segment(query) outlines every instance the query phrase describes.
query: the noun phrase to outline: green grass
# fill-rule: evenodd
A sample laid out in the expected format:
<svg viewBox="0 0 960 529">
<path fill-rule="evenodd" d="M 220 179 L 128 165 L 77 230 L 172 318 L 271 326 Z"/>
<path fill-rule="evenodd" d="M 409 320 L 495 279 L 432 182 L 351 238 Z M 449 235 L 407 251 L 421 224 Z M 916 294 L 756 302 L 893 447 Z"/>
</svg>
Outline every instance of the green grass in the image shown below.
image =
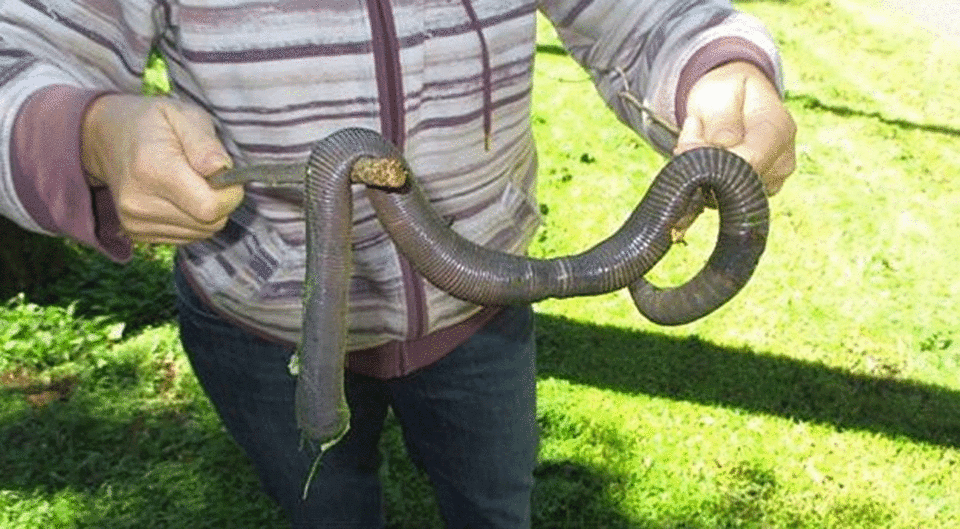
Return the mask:
<svg viewBox="0 0 960 529">
<path fill-rule="evenodd" d="M 960 528 L 960 349 L 954 320 L 960 312 L 960 288 L 954 278 L 960 258 L 960 184 L 955 177 L 960 159 L 960 55 L 955 48 L 938 48 L 936 38 L 865 0 L 739 1 L 739 7 L 763 19 L 782 46 L 787 74 L 788 104 L 799 124 L 797 172 L 773 201 L 772 232 L 757 273 L 743 292 L 720 311 L 694 324 L 665 330 L 642 321 L 625 293 L 538 304 L 539 423 L 543 437 L 534 506 L 535 527 L 677 529 L 752 528 Z M 0 528 L 79 527 L 283 527 L 281 515 L 261 494 L 245 459 L 225 435 L 185 362 L 171 319 L 170 256 L 166 249 L 140 249 L 133 265 L 119 268 L 81 250 L 62 280 L 0 307 Z M 542 26 L 534 116 L 541 161 L 540 197 L 546 220 L 532 253 L 549 256 L 581 250 L 612 232 L 632 208 L 663 161 L 612 117 L 594 95 L 585 74 L 555 50 L 556 38 Z M 384 443 L 390 521 L 396 529 L 439 527 L 429 487 L 407 460 L 396 424 L 390 423 Z M 677 282 L 694 272 L 709 251 L 716 222 L 709 213 L 654 272 L 659 282 Z"/>
</svg>

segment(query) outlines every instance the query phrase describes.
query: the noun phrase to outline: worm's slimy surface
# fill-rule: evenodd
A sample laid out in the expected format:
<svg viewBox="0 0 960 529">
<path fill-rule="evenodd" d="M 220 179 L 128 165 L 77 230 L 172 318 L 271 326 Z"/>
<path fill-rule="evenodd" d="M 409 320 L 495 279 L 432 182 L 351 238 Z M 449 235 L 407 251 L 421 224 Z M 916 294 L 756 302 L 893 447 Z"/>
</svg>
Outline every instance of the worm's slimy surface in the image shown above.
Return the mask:
<svg viewBox="0 0 960 529">
<path fill-rule="evenodd" d="M 343 384 L 350 263 L 351 181 L 368 184 L 366 191 L 380 221 L 400 251 L 426 280 L 456 297 L 482 305 L 504 305 L 535 302 L 546 298 L 596 295 L 628 287 L 639 311 L 650 320 L 666 326 L 687 323 L 709 314 L 737 294 L 751 276 L 764 249 L 769 227 L 768 204 L 759 178 L 746 161 L 723 149 L 699 148 L 676 156 L 663 168 L 626 222 L 613 235 L 581 254 L 538 260 L 483 248 L 459 236 L 433 211 L 397 149 L 375 132 L 364 129 L 343 129 L 316 143 L 304 171 L 285 166 L 260 171 L 249 169 L 229 171 L 211 180 L 214 186 L 255 180 L 278 185 L 300 179 L 304 182 L 308 258 L 305 283 L 303 332 L 299 349 L 299 372 L 296 393 L 296 419 L 305 436 L 327 446 L 344 436 L 350 422 Z M 675 288 L 659 289 L 642 278 L 664 255 L 671 245 L 671 230 L 698 189 L 710 190 L 717 199 L 720 221 L 717 243 L 706 265 L 692 280 Z"/>
</svg>

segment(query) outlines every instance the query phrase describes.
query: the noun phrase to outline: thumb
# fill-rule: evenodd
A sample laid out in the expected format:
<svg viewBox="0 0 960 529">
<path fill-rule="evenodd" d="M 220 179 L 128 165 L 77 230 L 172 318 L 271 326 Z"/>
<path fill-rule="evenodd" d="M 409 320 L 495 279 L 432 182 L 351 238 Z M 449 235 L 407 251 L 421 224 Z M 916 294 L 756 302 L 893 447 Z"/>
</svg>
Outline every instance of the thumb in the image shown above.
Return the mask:
<svg viewBox="0 0 960 529">
<path fill-rule="evenodd" d="M 746 131 L 744 116 L 745 81 L 737 68 L 737 62 L 717 68 L 706 73 L 695 83 L 688 94 L 686 104 L 687 116 L 680 137 L 686 140 L 686 144 L 707 145 L 729 149 L 743 142 Z M 689 134 L 684 134 L 690 124 Z"/>
<path fill-rule="evenodd" d="M 701 93 L 691 106 L 690 111 L 696 115 L 702 125 L 702 137 L 706 144 L 718 147 L 727 148 L 734 147 L 742 142 L 746 133 L 743 116 L 743 97 L 742 90 L 732 90 L 732 92 L 723 92 L 719 91 L 709 96 Z"/>
<path fill-rule="evenodd" d="M 224 169 L 232 167 L 232 162 L 216 133 L 212 118 L 199 108 L 188 107 L 183 105 L 172 105 L 164 108 L 164 115 L 175 135 L 178 139 L 184 156 L 191 167 L 194 171 L 205 177 L 210 176 Z"/>
<path fill-rule="evenodd" d="M 232 162 L 216 134 L 212 118 L 200 109 L 181 105 L 170 105 L 163 108 L 163 114 L 179 145 L 180 156 L 169 161 L 174 166 L 171 196 L 166 197 L 181 210 L 202 223 L 219 225 L 242 201 L 243 191 L 240 185 L 213 190 L 203 179 L 232 166 Z"/>
<path fill-rule="evenodd" d="M 677 155 L 683 152 L 699 147 L 706 146 L 707 142 L 704 137 L 703 125 L 697 115 L 692 115 L 688 114 L 680 130 L 673 154 Z"/>
</svg>

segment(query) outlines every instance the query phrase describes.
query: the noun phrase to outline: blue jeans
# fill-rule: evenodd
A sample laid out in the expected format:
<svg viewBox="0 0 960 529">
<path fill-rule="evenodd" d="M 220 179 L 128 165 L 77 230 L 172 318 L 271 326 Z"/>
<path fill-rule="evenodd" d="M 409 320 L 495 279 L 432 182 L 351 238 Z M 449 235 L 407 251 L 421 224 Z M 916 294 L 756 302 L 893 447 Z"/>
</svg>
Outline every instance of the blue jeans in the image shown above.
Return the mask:
<svg viewBox="0 0 960 529">
<path fill-rule="evenodd" d="M 233 438 L 251 458 L 266 493 L 283 506 L 294 528 L 383 528 L 384 520 L 379 470 L 381 460 L 378 445 L 388 408 L 392 408 L 402 428 L 406 447 L 413 461 L 427 474 L 434 488 L 441 513 L 449 529 L 529 528 L 530 506 L 538 441 L 535 413 L 535 358 L 532 309 L 528 306 L 506 309 L 467 342 L 433 365 L 401 378 L 384 380 L 346 373 L 347 399 L 352 412 L 350 432 L 323 457 L 306 500 L 302 499 L 303 486 L 316 453 L 310 446 L 302 447 L 293 414 L 295 381 L 286 368 L 293 349 L 258 337 L 226 321 L 205 307 L 178 272 L 176 276 L 181 340 L 199 380 Z"/>
</svg>

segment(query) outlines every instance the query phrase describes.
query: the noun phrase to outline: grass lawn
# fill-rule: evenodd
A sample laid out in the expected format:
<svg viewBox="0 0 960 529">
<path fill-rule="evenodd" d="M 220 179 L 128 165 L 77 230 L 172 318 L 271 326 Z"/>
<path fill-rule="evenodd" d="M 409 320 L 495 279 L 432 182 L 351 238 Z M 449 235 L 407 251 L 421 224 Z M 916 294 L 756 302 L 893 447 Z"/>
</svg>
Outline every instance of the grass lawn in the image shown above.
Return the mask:
<svg viewBox="0 0 960 529">
<path fill-rule="evenodd" d="M 641 320 L 625 292 L 585 299 L 538 303 L 539 423 L 543 434 L 533 517 L 537 528 L 713 529 L 718 528 L 960 528 L 960 347 L 955 319 L 960 313 L 960 287 L 954 278 L 960 266 L 960 179 L 960 50 L 867 0 L 736 1 L 737 6 L 765 21 L 782 47 L 787 75 L 787 102 L 799 125 L 797 172 L 772 202 L 772 229 L 766 252 L 752 281 L 736 299 L 706 319 L 678 328 L 660 328 Z M 263 497 L 244 457 L 226 436 L 192 375 L 177 341 L 169 282 L 170 254 L 167 248 L 141 248 L 133 264 L 119 268 L 83 251 L 62 281 L 0 305 L 0 528 L 283 528 L 280 512 Z M 663 161 L 606 111 L 584 73 L 557 51 L 554 34 L 541 25 L 534 116 L 541 161 L 540 199 L 545 222 L 532 251 L 536 256 L 577 252 L 612 232 L 628 214 Z M 394 529 L 440 527 L 428 484 L 405 458 L 398 428 L 391 422 L 384 440 L 388 517 Z M 678 282 L 693 273 L 709 252 L 717 221 L 708 213 L 653 273 L 659 283 Z"/>
</svg>

